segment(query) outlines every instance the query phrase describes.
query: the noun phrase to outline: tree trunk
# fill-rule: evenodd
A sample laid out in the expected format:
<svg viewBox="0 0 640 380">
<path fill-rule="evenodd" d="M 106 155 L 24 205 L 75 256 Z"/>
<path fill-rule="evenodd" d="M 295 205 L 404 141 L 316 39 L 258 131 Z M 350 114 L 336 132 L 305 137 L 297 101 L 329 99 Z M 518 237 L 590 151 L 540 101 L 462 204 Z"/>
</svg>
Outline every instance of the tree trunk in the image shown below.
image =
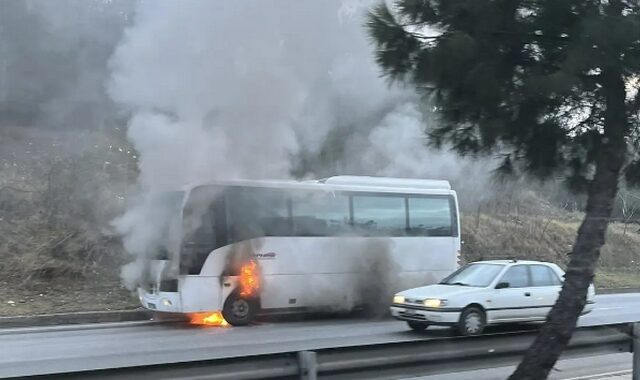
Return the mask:
<svg viewBox="0 0 640 380">
<path fill-rule="evenodd" d="M 606 99 L 605 130 L 596 164 L 596 170 L 588 192 L 588 197 L 585 217 L 579 229 L 574 247 L 571 253 L 563 286 L 558 299 L 548 316 L 545 324 L 515 372 L 511 375 L 510 380 L 521 380 L 546 379 L 561 353 L 569 342 L 579 316 L 585 305 L 588 288 L 592 281 L 601 249 L 604 244 L 607 228 L 615 200 L 620 172 L 625 160 L 626 148 L 625 136 L 628 129 L 628 121 L 626 116 L 624 84 L 620 70 L 608 69 L 603 72 L 603 89 Z"/>
</svg>

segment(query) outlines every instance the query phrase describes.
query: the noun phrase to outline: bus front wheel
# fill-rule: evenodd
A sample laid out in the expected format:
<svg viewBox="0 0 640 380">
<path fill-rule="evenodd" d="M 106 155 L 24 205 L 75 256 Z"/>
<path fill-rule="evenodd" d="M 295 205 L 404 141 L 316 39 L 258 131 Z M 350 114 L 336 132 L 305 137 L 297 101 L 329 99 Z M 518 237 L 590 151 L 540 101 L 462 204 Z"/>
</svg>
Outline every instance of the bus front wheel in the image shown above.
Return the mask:
<svg viewBox="0 0 640 380">
<path fill-rule="evenodd" d="M 241 326 L 246 325 L 252 322 L 257 314 L 259 306 L 258 300 L 254 298 L 248 298 L 242 297 L 236 293 L 232 293 L 227 299 L 224 304 L 222 312 L 224 319 L 233 326 Z"/>
</svg>

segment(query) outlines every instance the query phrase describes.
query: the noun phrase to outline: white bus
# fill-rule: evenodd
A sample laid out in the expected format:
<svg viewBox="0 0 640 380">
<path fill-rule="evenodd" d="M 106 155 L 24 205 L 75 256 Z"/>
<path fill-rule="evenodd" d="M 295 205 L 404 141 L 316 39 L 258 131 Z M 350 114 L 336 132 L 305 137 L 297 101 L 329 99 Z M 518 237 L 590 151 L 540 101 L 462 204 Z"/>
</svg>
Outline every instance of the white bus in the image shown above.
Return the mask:
<svg viewBox="0 0 640 380">
<path fill-rule="evenodd" d="M 157 312 L 178 313 L 220 312 L 231 325 L 243 325 L 251 322 L 258 313 L 309 311 L 347 311 L 369 306 L 387 307 L 396 291 L 437 282 L 458 268 L 460 256 L 460 230 L 457 197 L 447 181 L 350 176 L 337 176 L 315 181 L 286 181 L 240 180 L 193 186 L 183 191 L 167 193 L 157 197 L 157 206 L 166 220 L 163 238 L 148 258 L 145 273 L 138 290 L 142 306 Z"/>
</svg>

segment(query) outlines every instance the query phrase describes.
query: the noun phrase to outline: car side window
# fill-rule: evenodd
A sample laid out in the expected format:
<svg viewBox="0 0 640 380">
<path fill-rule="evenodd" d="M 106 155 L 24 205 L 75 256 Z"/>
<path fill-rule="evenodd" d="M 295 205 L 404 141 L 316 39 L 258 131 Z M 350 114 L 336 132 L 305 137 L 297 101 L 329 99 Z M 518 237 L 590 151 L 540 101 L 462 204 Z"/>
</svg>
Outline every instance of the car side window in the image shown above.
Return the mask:
<svg viewBox="0 0 640 380">
<path fill-rule="evenodd" d="M 557 286 L 561 284 L 560 280 L 557 275 L 550 267 L 543 265 L 530 265 L 532 285 L 537 287 L 542 286 Z"/>
<path fill-rule="evenodd" d="M 499 282 L 505 282 L 509 283 L 509 288 L 520 288 L 529 286 L 529 273 L 526 265 L 515 265 L 508 269 Z"/>
</svg>

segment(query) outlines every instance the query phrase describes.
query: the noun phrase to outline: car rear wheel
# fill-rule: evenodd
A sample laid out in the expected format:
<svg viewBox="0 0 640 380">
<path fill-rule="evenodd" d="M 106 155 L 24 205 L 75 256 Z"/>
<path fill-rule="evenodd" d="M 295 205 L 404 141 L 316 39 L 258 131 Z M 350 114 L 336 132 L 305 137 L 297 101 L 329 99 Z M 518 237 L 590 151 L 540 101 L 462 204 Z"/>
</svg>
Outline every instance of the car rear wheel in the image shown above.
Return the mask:
<svg viewBox="0 0 640 380">
<path fill-rule="evenodd" d="M 222 312 L 224 319 L 230 324 L 234 326 L 241 326 L 246 325 L 254 321 L 256 315 L 257 315 L 259 304 L 258 300 L 254 298 L 247 298 L 239 296 L 237 293 L 232 293 L 227 299 L 224 304 Z"/>
<path fill-rule="evenodd" d="M 429 325 L 427 323 L 421 322 L 408 321 L 407 323 L 410 328 L 415 331 L 420 332 L 421 332 L 428 328 Z"/>
<path fill-rule="evenodd" d="M 481 335 L 484 330 L 486 323 L 486 317 L 484 312 L 480 309 L 476 307 L 469 307 L 464 309 L 461 315 L 458 325 L 458 329 L 460 334 L 466 336 Z"/>
</svg>

